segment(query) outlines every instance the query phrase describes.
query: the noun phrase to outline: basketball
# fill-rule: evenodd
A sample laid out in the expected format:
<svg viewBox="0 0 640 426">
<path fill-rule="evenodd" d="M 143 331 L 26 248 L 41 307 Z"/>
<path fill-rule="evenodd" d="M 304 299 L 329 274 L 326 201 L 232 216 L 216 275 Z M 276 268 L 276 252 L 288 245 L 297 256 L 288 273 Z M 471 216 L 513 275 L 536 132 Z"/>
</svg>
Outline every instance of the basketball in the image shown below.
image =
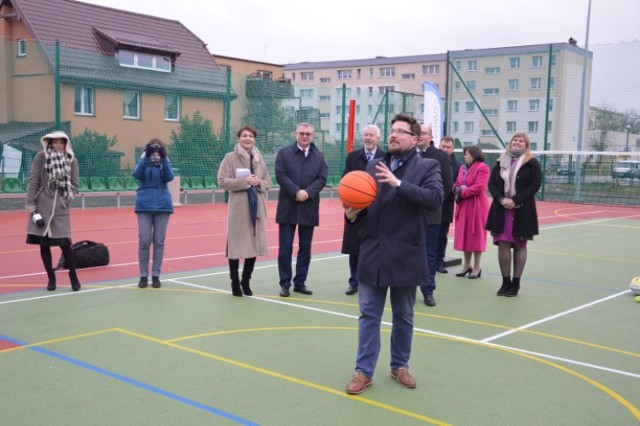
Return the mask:
<svg viewBox="0 0 640 426">
<path fill-rule="evenodd" d="M 375 200 L 377 193 L 377 185 L 375 179 L 369 174 L 363 171 L 352 171 L 343 176 L 338 187 L 338 195 L 344 205 L 357 209 L 363 209 L 369 207 Z"/>
</svg>

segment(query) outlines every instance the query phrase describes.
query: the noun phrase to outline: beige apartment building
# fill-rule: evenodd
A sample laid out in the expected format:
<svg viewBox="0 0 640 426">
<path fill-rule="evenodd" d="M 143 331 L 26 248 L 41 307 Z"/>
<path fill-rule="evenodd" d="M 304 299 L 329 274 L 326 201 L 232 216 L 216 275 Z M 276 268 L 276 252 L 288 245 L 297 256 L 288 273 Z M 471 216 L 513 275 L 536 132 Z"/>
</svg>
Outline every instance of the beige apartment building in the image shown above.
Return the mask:
<svg viewBox="0 0 640 426">
<path fill-rule="evenodd" d="M 284 65 L 285 76 L 291 80 L 302 107 L 319 109 L 322 127 L 329 142 L 340 142 L 343 136 L 343 84 L 345 84 L 347 105 L 350 98 L 356 101 L 355 134 L 367 124 L 373 122 L 380 125 L 384 120 L 383 113 L 386 107 L 389 115 L 404 111 L 423 118 L 424 104 L 421 97 L 425 80 L 435 84 L 440 92 L 444 109 L 445 133 L 459 139 L 462 145 L 480 144 L 500 148 L 517 132 L 528 132 L 534 149 L 560 150 L 576 150 L 580 138 L 585 136 L 588 122 L 580 116 L 581 107 L 585 118 L 588 110 L 592 54 L 572 44 L 566 43 L 547 44 L 454 51 L 440 54 L 339 61 L 307 62 Z"/>
</svg>

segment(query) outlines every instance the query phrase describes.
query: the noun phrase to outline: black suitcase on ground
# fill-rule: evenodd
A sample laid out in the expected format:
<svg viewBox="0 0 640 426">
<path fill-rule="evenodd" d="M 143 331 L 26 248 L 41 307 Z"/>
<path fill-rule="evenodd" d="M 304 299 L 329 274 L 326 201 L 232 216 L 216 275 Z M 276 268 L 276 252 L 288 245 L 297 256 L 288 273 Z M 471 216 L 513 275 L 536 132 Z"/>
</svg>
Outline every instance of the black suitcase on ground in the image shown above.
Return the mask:
<svg viewBox="0 0 640 426">
<path fill-rule="evenodd" d="M 87 240 L 83 240 L 72 245 L 72 249 L 74 256 L 76 265 L 76 269 L 108 265 L 109 261 L 109 253 L 108 249 L 104 244 Z M 64 255 L 61 255 L 59 262 L 55 269 L 69 269 L 65 264 Z"/>
</svg>

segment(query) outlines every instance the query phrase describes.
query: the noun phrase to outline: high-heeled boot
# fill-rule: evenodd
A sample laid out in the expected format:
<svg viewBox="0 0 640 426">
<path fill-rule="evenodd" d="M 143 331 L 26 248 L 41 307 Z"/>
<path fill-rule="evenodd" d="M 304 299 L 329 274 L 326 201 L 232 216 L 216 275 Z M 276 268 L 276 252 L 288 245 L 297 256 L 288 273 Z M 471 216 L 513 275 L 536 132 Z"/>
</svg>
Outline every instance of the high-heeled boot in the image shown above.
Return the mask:
<svg viewBox="0 0 640 426">
<path fill-rule="evenodd" d="M 252 296 L 253 293 L 250 287 L 250 282 L 255 263 L 256 258 L 250 258 L 245 260 L 243 267 L 241 285 L 243 293 L 248 296 Z"/>
<path fill-rule="evenodd" d="M 229 264 L 231 283 L 232 294 L 237 297 L 242 297 L 242 291 L 240 287 L 240 282 L 238 270 L 239 266 L 239 259 L 228 259 Z"/>
<path fill-rule="evenodd" d="M 508 290 L 512 283 L 510 277 L 502 277 L 502 285 L 498 291 L 497 294 L 499 296 L 505 296 Z"/>
<path fill-rule="evenodd" d="M 512 280 L 512 284 L 511 285 L 508 289 L 505 295 L 507 297 L 517 297 L 520 286 L 520 278 L 515 278 L 515 276 Z"/>
<path fill-rule="evenodd" d="M 55 271 L 52 270 L 48 270 L 47 273 L 48 279 L 47 290 L 50 291 L 54 291 L 56 288 L 56 280 Z"/>
<path fill-rule="evenodd" d="M 78 278 L 75 270 L 73 270 L 69 272 L 69 276 L 71 284 L 71 287 L 73 291 L 78 291 L 81 287 L 81 285 Z"/>
</svg>

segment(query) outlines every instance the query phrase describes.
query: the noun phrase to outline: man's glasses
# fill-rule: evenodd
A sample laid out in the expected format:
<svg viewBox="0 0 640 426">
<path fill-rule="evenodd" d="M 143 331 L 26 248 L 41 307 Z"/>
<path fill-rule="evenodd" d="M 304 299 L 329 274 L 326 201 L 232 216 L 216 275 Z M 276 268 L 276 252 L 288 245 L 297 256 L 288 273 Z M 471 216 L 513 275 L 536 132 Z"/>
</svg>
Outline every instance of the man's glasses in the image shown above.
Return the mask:
<svg viewBox="0 0 640 426">
<path fill-rule="evenodd" d="M 416 136 L 412 132 L 401 129 L 397 128 L 399 129 L 391 129 L 389 132 L 390 136 L 392 134 L 401 135 L 399 134 L 404 134 L 412 136 Z"/>
<path fill-rule="evenodd" d="M 309 137 L 313 135 L 313 133 L 303 132 L 298 132 L 298 135 L 305 137 Z"/>
</svg>

